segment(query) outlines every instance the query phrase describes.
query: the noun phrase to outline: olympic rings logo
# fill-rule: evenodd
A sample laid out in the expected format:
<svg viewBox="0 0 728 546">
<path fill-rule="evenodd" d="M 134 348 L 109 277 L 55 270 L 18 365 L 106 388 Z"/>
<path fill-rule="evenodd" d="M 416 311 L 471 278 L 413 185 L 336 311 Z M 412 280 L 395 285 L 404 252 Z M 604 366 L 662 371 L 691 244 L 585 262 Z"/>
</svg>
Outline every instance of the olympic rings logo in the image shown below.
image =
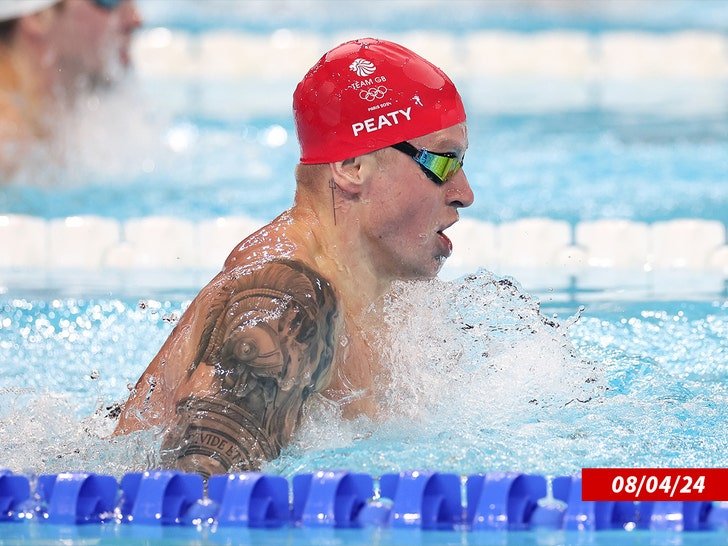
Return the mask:
<svg viewBox="0 0 728 546">
<path fill-rule="evenodd" d="M 370 102 L 381 99 L 385 96 L 388 90 L 385 86 L 379 86 L 377 87 L 373 87 L 366 89 L 362 89 L 359 94 L 359 97 Z"/>
</svg>

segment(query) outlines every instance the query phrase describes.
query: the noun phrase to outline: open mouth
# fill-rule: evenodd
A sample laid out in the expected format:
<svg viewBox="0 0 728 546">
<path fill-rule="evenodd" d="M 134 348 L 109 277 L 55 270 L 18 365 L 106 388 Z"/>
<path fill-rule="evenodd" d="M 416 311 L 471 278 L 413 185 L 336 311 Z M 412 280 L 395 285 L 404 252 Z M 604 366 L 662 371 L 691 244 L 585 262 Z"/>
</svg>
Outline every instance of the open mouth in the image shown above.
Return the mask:
<svg viewBox="0 0 728 546">
<path fill-rule="evenodd" d="M 446 250 L 446 257 L 452 253 L 453 245 L 451 240 L 444 234 L 444 230 L 438 230 L 437 234 L 441 242 Z"/>
</svg>

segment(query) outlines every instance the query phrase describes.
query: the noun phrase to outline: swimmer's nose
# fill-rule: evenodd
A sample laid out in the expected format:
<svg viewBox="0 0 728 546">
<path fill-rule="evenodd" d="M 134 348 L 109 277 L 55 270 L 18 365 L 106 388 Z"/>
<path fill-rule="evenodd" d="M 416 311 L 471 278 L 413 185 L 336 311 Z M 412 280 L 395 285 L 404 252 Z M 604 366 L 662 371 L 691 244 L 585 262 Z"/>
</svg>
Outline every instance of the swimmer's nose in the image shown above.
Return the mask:
<svg viewBox="0 0 728 546">
<path fill-rule="evenodd" d="M 474 194 L 464 171 L 461 169 L 445 184 L 447 204 L 459 208 L 463 208 L 471 206 L 474 201 Z"/>
</svg>

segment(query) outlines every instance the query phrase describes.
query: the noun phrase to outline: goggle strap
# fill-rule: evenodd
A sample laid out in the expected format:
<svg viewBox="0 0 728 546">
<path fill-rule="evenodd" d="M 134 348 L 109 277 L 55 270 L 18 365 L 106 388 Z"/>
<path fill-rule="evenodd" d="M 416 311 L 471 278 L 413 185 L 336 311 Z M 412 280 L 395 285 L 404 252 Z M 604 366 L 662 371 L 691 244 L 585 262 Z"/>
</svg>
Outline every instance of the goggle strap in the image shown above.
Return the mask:
<svg viewBox="0 0 728 546">
<path fill-rule="evenodd" d="M 402 142 L 395 144 L 391 145 L 391 147 L 410 156 L 411 157 L 416 159 L 419 154 L 420 150 L 410 143 L 405 141 L 406 142 Z"/>
<path fill-rule="evenodd" d="M 408 142 L 404 141 L 390 146 L 391 147 L 411 157 L 421 166 L 423 171 L 430 180 L 439 185 L 443 184 L 453 174 L 458 171 L 461 166 L 461 161 L 450 154 L 440 154 L 417 148 Z M 442 173 L 437 173 L 432 169 L 433 165 L 432 159 L 436 161 L 439 159 L 449 159 L 447 168 L 444 169 Z M 455 166 L 451 166 L 454 160 Z"/>
</svg>

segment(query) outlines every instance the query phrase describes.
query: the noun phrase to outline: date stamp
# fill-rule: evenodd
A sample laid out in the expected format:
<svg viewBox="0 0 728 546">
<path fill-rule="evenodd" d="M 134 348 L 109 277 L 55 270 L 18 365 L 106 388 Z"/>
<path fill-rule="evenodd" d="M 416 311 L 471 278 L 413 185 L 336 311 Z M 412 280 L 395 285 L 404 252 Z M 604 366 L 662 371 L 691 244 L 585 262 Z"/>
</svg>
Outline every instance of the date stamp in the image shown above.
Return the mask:
<svg viewBox="0 0 728 546">
<path fill-rule="evenodd" d="M 728 501 L 728 468 L 583 468 L 582 473 L 582 500 L 589 501 Z"/>
</svg>

